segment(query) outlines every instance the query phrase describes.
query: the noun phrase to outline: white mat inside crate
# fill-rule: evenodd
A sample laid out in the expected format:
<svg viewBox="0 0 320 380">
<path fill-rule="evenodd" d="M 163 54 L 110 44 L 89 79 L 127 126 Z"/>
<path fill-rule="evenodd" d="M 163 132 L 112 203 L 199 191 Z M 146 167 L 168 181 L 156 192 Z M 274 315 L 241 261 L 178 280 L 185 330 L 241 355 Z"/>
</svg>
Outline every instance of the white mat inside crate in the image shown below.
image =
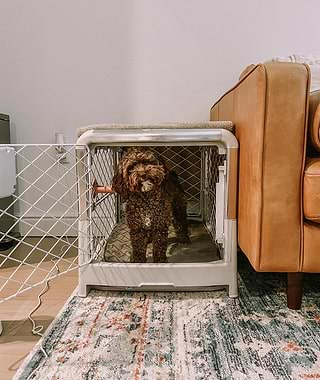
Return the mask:
<svg viewBox="0 0 320 380">
<path fill-rule="evenodd" d="M 154 124 L 102 124 L 92 125 L 80 128 L 79 128 L 77 132 L 79 137 L 87 131 L 92 130 L 96 130 L 119 129 L 117 130 L 126 129 L 198 129 L 196 128 L 205 129 L 226 129 L 232 132 L 233 130 L 233 123 L 230 121 L 215 121 L 213 122 L 205 122 L 183 123 L 176 123 Z"/>
</svg>

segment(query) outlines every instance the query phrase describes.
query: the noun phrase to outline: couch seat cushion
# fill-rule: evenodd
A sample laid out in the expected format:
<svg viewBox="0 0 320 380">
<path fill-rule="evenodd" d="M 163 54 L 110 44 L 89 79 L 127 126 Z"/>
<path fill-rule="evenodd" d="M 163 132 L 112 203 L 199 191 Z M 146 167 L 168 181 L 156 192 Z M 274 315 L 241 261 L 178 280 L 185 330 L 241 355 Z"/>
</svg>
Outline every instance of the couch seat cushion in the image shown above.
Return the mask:
<svg viewBox="0 0 320 380">
<path fill-rule="evenodd" d="M 304 193 L 303 196 L 304 214 L 305 218 L 314 222 L 320 223 L 320 157 L 316 158 L 307 158 L 304 174 L 304 184 L 303 189 Z"/>
</svg>

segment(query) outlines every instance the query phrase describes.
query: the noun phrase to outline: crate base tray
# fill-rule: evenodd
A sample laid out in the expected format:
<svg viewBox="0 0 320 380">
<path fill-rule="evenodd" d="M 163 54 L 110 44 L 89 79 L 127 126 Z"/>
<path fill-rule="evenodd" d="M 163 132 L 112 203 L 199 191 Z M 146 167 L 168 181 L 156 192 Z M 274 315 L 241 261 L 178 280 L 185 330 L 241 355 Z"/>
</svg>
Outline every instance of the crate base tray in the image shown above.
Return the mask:
<svg viewBox="0 0 320 380">
<path fill-rule="evenodd" d="M 207 230 L 201 221 L 196 218 L 189 218 L 189 229 L 191 244 L 179 244 L 175 235 L 173 227 L 170 227 L 167 253 L 168 263 L 186 263 L 209 262 L 220 260 L 219 247 L 213 243 Z M 130 262 L 130 258 L 132 251 L 129 234 L 129 230 L 125 221 L 123 221 L 117 225 L 110 236 L 106 245 L 104 254 L 101 260 L 105 262 Z M 147 251 L 147 262 L 152 264 L 152 244 L 149 244 Z"/>
<path fill-rule="evenodd" d="M 219 259 L 219 261 L 207 263 L 163 263 L 159 264 L 147 263 L 143 264 L 133 263 L 114 263 L 98 262 L 89 264 L 80 268 L 78 296 L 86 297 L 91 287 L 102 286 L 111 289 L 116 289 L 130 291 L 173 291 L 208 290 L 215 290 L 217 286 L 228 287 L 228 292 L 230 297 L 237 297 L 237 275 L 236 262 L 225 262 Z"/>
</svg>

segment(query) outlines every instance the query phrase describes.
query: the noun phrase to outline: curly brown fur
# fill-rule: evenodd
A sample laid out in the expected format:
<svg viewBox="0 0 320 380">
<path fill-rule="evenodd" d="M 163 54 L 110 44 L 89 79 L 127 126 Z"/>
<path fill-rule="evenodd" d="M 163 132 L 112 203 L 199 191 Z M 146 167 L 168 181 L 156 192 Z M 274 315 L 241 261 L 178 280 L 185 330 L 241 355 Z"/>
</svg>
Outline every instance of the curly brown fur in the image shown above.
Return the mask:
<svg viewBox="0 0 320 380">
<path fill-rule="evenodd" d="M 190 243 L 188 231 L 187 210 L 187 200 L 183 189 L 175 172 L 169 170 L 164 162 L 152 151 L 147 148 L 131 148 L 123 155 L 113 179 L 112 186 L 113 190 L 118 193 L 126 203 L 127 223 L 130 231 L 130 235 L 133 251 L 131 262 L 146 262 L 146 250 L 149 243 L 153 243 L 153 262 L 167 262 L 166 254 L 168 239 L 168 231 L 172 219 L 179 242 L 184 243 Z"/>
</svg>

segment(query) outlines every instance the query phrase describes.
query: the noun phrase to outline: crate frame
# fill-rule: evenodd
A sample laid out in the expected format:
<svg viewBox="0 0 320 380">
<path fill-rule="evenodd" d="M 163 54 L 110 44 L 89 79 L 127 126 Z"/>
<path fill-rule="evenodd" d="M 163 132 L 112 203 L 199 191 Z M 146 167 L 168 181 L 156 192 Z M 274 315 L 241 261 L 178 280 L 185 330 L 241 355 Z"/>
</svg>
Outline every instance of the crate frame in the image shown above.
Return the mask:
<svg viewBox="0 0 320 380">
<path fill-rule="evenodd" d="M 224 199 L 222 225 L 224 244 L 224 253 L 222 259 L 214 262 L 190 263 L 131 263 L 109 262 L 94 262 L 92 252 L 79 254 L 79 274 L 78 295 L 86 297 L 91 287 L 101 287 L 109 289 L 151 291 L 158 290 L 171 291 L 190 290 L 194 291 L 203 290 L 212 290 L 219 286 L 227 286 L 229 296 L 234 297 L 238 296 L 237 281 L 237 226 L 236 213 L 238 142 L 234 135 L 226 129 L 214 128 L 194 128 L 172 127 L 157 126 L 137 129 L 133 128 L 122 129 L 94 128 L 86 130 L 78 139 L 76 149 L 76 155 L 78 160 L 77 169 L 78 178 L 85 178 L 85 169 L 83 163 L 83 158 L 87 150 L 93 151 L 97 146 L 119 147 L 128 146 L 218 146 L 219 150 L 226 156 Z M 88 238 L 85 232 L 90 227 L 91 210 L 88 206 L 89 199 L 83 194 L 87 194 L 87 185 L 90 178 L 79 180 L 79 251 L 84 252 L 84 247 L 88 247 Z"/>
</svg>

